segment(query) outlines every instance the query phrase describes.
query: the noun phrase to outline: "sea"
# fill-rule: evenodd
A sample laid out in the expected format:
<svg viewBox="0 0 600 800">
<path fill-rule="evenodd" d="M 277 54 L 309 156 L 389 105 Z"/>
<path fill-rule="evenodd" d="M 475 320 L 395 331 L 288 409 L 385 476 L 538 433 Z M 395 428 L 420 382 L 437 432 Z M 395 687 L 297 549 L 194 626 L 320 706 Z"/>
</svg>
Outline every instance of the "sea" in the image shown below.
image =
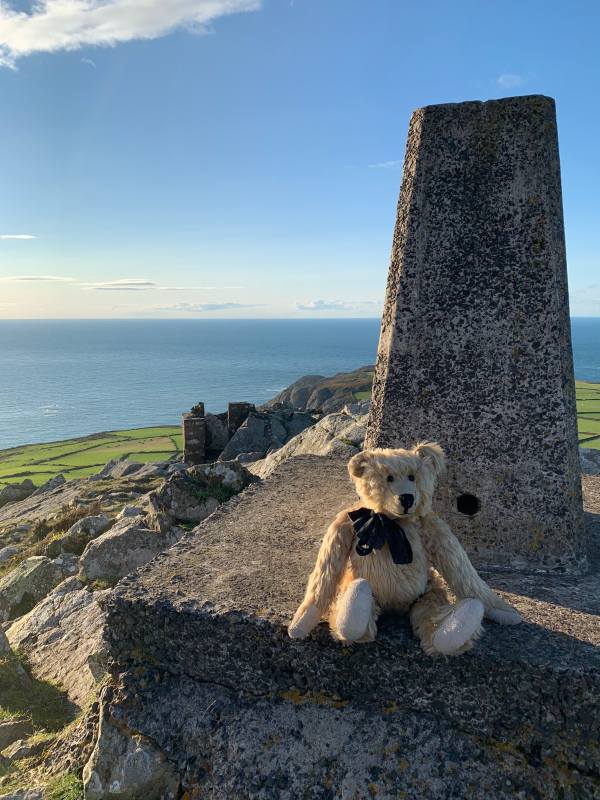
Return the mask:
<svg viewBox="0 0 600 800">
<path fill-rule="evenodd" d="M 379 319 L 305 320 L 18 320 L 0 320 L 0 449 L 86 435 L 102 431 L 163 424 L 178 424 L 181 413 L 203 400 L 207 411 L 218 412 L 225 410 L 228 402 L 242 400 L 262 404 L 304 374 L 318 374 L 327 376 L 374 363 L 379 335 Z M 600 382 L 600 318 L 572 318 L 575 373 L 578 379 Z"/>
</svg>

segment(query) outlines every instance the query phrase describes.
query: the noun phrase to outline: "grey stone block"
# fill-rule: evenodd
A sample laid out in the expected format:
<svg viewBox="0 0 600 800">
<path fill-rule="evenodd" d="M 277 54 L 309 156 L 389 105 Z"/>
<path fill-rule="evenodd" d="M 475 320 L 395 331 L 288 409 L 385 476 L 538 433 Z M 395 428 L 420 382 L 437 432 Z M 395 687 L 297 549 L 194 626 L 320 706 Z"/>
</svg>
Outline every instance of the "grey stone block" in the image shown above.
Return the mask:
<svg viewBox="0 0 600 800">
<path fill-rule="evenodd" d="M 584 577 L 491 573 L 486 579 L 516 606 L 525 621 L 512 629 L 490 623 L 472 653 L 456 658 L 430 658 L 422 653 L 404 617 L 383 618 L 376 642 L 347 649 L 332 641 L 324 625 L 305 641 L 290 641 L 285 628 L 298 604 L 324 532 L 335 514 L 356 499 L 346 471 L 346 459 L 301 456 L 287 460 L 264 482 L 249 488 L 149 565 L 121 582 L 108 600 L 110 648 L 127 690 L 111 703 L 111 714 L 122 724 L 151 738 L 196 786 L 206 780 L 213 797 L 313 797 L 318 798 L 369 797 L 368 782 L 380 787 L 382 797 L 441 798 L 539 797 L 544 784 L 557 789 L 565 775 L 579 789 L 563 796 L 589 798 L 600 784 L 599 720 L 596 710 L 600 701 L 600 582 L 597 570 Z M 600 512 L 600 479 L 588 478 L 594 510 Z M 389 753 L 398 752 L 410 765 L 400 769 Z M 353 743 L 348 755 L 340 755 L 344 741 Z M 261 794 L 260 785 L 272 786 L 271 794 Z"/>
</svg>

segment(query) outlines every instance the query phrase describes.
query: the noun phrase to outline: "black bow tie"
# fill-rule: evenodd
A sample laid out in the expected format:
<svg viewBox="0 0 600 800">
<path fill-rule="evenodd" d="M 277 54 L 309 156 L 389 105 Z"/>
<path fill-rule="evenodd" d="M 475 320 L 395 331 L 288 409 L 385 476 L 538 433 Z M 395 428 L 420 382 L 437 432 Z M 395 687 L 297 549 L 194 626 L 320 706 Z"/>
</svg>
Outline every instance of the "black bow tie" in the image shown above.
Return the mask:
<svg viewBox="0 0 600 800">
<path fill-rule="evenodd" d="M 358 540 L 355 548 L 358 555 L 365 556 L 369 554 L 374 550 L 380 550 L 387 540 L 394 564 L 407 564 L 412 562 L 413 558 L 412 548 L 404 530 L 396 521 L 382 514 L 366 508 L 360 508 L 348 513 Z"/>
</svg>

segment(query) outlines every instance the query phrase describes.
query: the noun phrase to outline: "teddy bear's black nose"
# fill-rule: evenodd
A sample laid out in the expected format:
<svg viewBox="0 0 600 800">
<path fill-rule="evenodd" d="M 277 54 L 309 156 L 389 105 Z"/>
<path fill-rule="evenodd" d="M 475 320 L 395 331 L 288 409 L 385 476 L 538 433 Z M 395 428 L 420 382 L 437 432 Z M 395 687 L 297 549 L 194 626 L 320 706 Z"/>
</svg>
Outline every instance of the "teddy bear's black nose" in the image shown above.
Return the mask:
<svg viewBox="0 0 600 800">
<path fill-rule="evenodd" d="M 414 502 L 414 494 L 401 494 L 400 497 L 401 503 L 406 514 L 406 512 L 413 506 Z"/>
</svg>

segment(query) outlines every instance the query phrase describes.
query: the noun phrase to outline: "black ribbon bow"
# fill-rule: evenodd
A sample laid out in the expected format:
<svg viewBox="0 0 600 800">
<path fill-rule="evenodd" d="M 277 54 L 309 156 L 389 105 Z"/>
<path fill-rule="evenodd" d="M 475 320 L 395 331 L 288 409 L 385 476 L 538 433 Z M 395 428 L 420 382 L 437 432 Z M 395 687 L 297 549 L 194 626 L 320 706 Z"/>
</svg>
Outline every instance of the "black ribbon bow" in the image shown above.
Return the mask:
<svg viewBox="0 0 600 800">
<path fill-rule="evenodd" d="M 396 521 L 391 518 L 367 508 L 360 508 L 348 513 L 358 540 L 355 548 L 358 555 L 365 556 L 369 554 L 374 550 L 380 550 L 387 540 L 394 564 L 407 564 L 412 562 L 413 558 L 412 548 L 404 530 Z"/>
</svg>

